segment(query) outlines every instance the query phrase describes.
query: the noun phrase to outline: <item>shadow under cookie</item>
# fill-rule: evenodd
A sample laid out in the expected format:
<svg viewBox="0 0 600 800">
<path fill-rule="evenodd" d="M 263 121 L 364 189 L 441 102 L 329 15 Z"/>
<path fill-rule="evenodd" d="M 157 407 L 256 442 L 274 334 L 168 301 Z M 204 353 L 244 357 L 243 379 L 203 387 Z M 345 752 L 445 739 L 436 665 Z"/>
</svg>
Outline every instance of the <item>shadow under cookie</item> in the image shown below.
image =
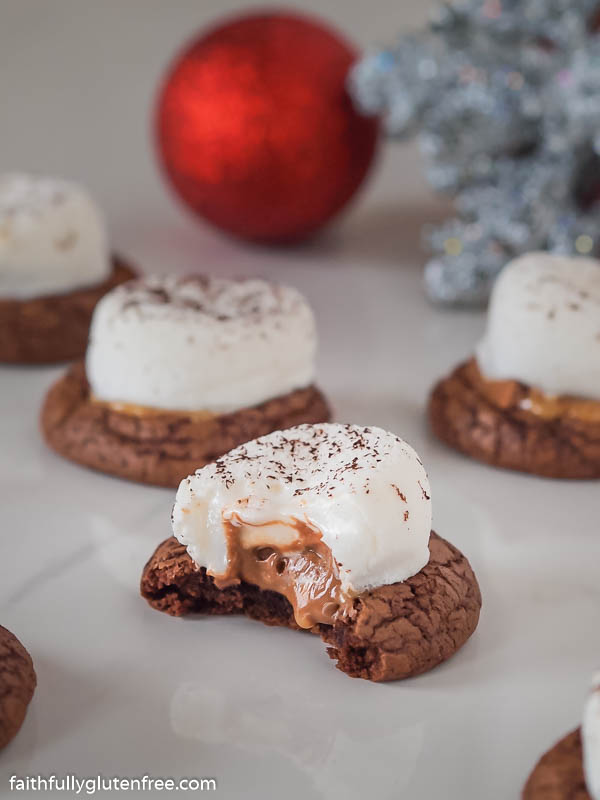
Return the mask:
<svg viewBox="0 0 600 800">
<path fill-rule="evenodd" d="M 27 300 L 9 299 L 0 299 L 0 362 L 16 364 L 32 364 L 55 363 L 81 358 L 85 353 L 92 314 L 97 303 L 109 290 L 137 276 L 132 268 L 120 258 L 115 255 L 110 276 L 101 284 L 65 293 L 44 296 Z"/>
<path fill-rule="evenodd" d="M 4 627 L 0 626 L 0 749 L 6 746 L 16 735 L 20 729 L 25 718 L 28 706 L 33 696 L 37 682 L 32 660 L 28 652 L 16 637 Z"/>
<path fill-rule="evenodd" d="M 423 673 L 449 658 L 466 642 L 477 626 L 481 605 L 481 595 L 477 581 L 468 561 L 460 551 L 432 531 L 430 539 L 430 560 L 418 574 L 403 582 L 379 587 L 363 593 L 354 599 L 350 614 L 331 625 L 316 624 L 310 631 L 319 635 L 328 646 L 327 650 L 339 669 L 352 677 L 383 681 L 405 678 Z M 242 614 L 266 624 L 301 630 L 295 621 L 292 607 L 284 596 L 244 582 L 219 590 L 206 570 L 197 568 L 183 546 L 172 536 L 162 543 L 145 566 L 141 581 L 141 594 L 153 608 L 177 616 L 195 613 L 212 614 Z"/>
<path fill-rule="evenodd" d="M 59 454 L 82 465 L 119 477 L 153 485 L 176 488 L 181 480 L 240 444 L 280 429 L 285 429 L 299 424 L 326 422 L 331 416 L 325 398 L 314 385 L 267 401 L 257 406 L 226 414 L 214 415 L 164 411 L 154 411 L 144 414 L 125 413 L 91 399 L 83 362 L 74 365 L 49 389 L 41 413 L 41 428 L 47 443 Z"/>
<path fill-rule="evenodd" d="M 566 415 L 548 419 L 514 406 L 502 408 L 494 404 L 480 389 L 472 378 L 472 362 L 467 362 L 457 367 L 451 374 L 436 385 L 430 397 L 428 413 L 432 430 L 437 437 L 453 448 L 473 458 L 498 467 L 530 473 L 545 477 L 567 479 L 600 479 L 600 423 L 587 421 Z M 521 384 L 524 395 L 529 389 Z"/>
<path fill-rule="evenodd" d="M 553 748 L 543 755 L 531 774 L 524 788 L 522 796 L 523 800 L 591 800 L 585 783 L 581 737 L 580 729 L 576 729 L 559 741 Z"/>
</svg>

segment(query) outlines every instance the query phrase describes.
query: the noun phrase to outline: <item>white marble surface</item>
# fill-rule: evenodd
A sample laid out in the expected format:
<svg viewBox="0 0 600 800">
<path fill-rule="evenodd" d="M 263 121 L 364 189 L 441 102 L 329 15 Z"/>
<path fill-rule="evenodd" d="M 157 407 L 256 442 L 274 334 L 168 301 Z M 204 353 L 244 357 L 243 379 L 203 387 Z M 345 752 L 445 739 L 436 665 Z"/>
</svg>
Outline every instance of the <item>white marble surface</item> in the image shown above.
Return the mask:
<svg viewBox="0 0 600 800">
<path fill-rule="evenodd" d="M 294 250 L 264 250 L 229 241 L 192 220 L 174 204 L 156 172 L 147 132 L 152 89 L 171 52 L 194 27 L 223 9 L 241 8 L 244 3 L 92 0 L 4 0 L 0 30 L 0 94 L 3 106 L 0 169 L 30 167 L 63 173 L 86 181 L 107 209 L 116 245 L 148 270 L 214 270 L 224 274 L 259 273 L 298 285 L 315 304 L 321 333 L 320 382 L 335 404 L 338 419 L 386 426 L 408 439 L 422 455 L 431 477 L 435 528 L 465 551 L 477 572 L 485 601 L 479 631 L 455 658 L 427 675 L 400 684 L 374 685 L 338 673 L 317 639 L 236 619 L 175 620 L 151 610 L 137 595 L 141 569 L 157 543 L 167 536 L 173 492 L 134 485 L 82 470 L 46 451 L 37 431 L 37 414 L 43 393 L 61 370 L 0 368 L 0 622 L 18 633 L 34 657 L 40 683 L 21 734 L 0 756 L 0 797 L 8 796 L 8 776 L 38 774 L 194 776 L 216 777 L 223 798 L 394 798 L 464 800 L 515 798 L 539 754 L 579 721 L 588 680 L 599 663 L 600 553 L 598 484 L 545 481 L 486 468 L 450 452 L 431 438 L 422 416 L 426 395 L 433 380 L 470 352 L 484 325 L 481 314 L 442 312 L 429 306 L 422 295 L 417 228 L 427 219 L 440 218 L 445 208 L 428 193 L 413 146 L 387 148 L 367 189 L 341 224 L 313 243 Z M 390 31 L 425 15 L 420 2 L 375 2 L 351 8 L 339 0 L 314 1 L 302 7 L 321 11 L 364 44 L 388 38 Z"/>
</svg>

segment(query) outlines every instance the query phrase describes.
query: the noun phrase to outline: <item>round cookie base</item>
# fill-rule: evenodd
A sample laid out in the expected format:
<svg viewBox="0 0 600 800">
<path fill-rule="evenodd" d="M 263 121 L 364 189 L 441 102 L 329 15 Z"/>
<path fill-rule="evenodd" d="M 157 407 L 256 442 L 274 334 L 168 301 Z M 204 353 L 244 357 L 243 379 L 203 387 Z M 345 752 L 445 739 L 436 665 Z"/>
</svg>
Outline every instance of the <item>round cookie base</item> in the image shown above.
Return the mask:
<svg viewBox="0 0 600 800">
<path fill-rule="evenodd" d="M 134 270 L 119 257 L 114 255 L 112 272 L 108 278 L 100 284 L 62 294 L 48 295 L 28 300 L 0 299 L 0 362 L 8 364 L 24 364 L 28 365 L 57 363 L 82 358 L 87 346 L 89 327 L 94 307 L 103 296 L 118 285 L 136 277 Z"/>
<path fill-rule="evenodd" d="M 32 660 L 28 652 L 16 637 L 4 627 L 0 626 L 0 749 L 4 748 L 16 735 L 20 729 L 25 718 L 28 706 L 33 696 L 37 682 Z"/>
<path fill-rule="evenodd" d="M 465 643 L 477 627 L 481 605 L 481 595 L 477 581 L 468 561 L 458 549 L 433 532 L 430 538 L 430 561 L 418 574 L 403 582 L 375 588 L 354 598 L 351 614 L 330 626 L 321 624 L 309 629 L 327 643 L 329 656 L 338 662 L 336 667 L 350 676 L 375 681 L 387 681 L 411 677 L 427 671 L 449 658 Z M 197 568 L 184 547 L 173 536 L 160 545 L 145 566 L 141 581 L 141 594 L 153 608 L 177 616 L 193 613 L 212 614 L 242 614 L 267 624 L 300 630 L 294 619 L 292 607 L 282 595 L 243 582 L 220 590 L 205 570 Z"/>
<path fill-rule="evenodd" d="M 436 385 L 430 396 L 428 414 L 431 427 L 436 436 L 451 447 L 475 459 L 497 467 L 558 479 L 600 479 L 600 424 L 565 418 L 546 420 L 529 412 L 516 409 L 502 409 L 489 402 L 469 379 L 468 362 L 457 367 L 451 374 Z"/>
<path fill-rule="evenodd" d="M 83 363 L 78 361 L 49 389 L 41 413 L 41 428 L 47 444 L 60 455 L 82 465 L 119 477 L 151 485 L 176 488 L 181 480 L 235 447 L 270 432 L 304 423 L 320 423 L 330 420 L 330 410 L 324 397 L 314 385 L 270 400 L 257 406 L 226 414 L 196 418 L 184 412 L 155 412 L 145 415 L 132 415 L 92 401 Z"/>
<path fill-rule="evenodd" d="M 586 788 L 583 765 L 583 758 L 580 729 L 576 729 L 562 739 L 540 759 L 528 779 L 522 794 L 523 800 L 592 800 Z"/>
</svg>

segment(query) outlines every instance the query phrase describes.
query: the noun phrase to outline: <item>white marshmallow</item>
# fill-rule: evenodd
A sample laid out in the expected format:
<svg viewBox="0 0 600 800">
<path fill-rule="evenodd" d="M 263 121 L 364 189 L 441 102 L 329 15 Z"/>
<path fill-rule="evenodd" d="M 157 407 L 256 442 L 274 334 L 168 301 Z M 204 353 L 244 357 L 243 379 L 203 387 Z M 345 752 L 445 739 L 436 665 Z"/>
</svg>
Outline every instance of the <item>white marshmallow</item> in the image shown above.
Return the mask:
<svg viewBox="0 0 600 800">
<path fill-rule="evenodd" d="M 578 257 L 565 257 L 542 253 L 531 253 L 515 260 L 506 266 L 495 283 L 492 293 L 485 336 L 477 348 L 477 361 L 484 376 L 490 379 L 513 379 L 537 388 L 549 395 L 573 395 L 600 400 L 600 261 Z"/>
<path fill-rule="evenodd" d="M 83 186 L 60 179 L 19 174 L 0 175 L 0 297 L 24 300 L 46 295 L 59 294 L 101 283 L 110 275 L 111 265 L 106 231 L 102 215 Z"/>
<path fill-rule="evenodd" d="M 168 276 L 133 281 L 116 288 L 100 301 L 94 312 L 86 361 L 87 376 L 94 396 L 103 401 L 174 410 L 203 410 L 216 413 L 233 412 L 310 385 L 313 381 L 316 344 L 315 321 L 310 307 L 298 291 L 259 280 L 229 280 L 205 277 L 180 278 Z"/>
<path fill-rule="evenodd" d="M 197 565 L 205 567 L 210 574 L 218 576 L 226 572 L 228 561 L 224 522 L 233 516 L 250 526 L 277 523 L 269 529 L 257 527 L 255 532 L 269 540 L 252 543 L 284 546 L 293 542 L 297 535 L 293 521 L 305 522 L 317 529 L 338 564 L 342 591 L 350 597 L 369 588 L 405 580 L 420 571 L 429 561 L 428 543 L 431 527 L 430 488 L 425 470 L 415 451 L 403 440 L 381 429 L 333 424 L 300 426 L 271 434 L 241 446 L 180 482 L 173 513 L 173 531 Z"/>
<path fill-rule="evenodd" d="M 588 791 L 593 800 L 600 800 L 600 672 L 594 676 L 591 693 L 586 704 L 582 727 L 582 739 L 585 777 Z"/>
</svg>

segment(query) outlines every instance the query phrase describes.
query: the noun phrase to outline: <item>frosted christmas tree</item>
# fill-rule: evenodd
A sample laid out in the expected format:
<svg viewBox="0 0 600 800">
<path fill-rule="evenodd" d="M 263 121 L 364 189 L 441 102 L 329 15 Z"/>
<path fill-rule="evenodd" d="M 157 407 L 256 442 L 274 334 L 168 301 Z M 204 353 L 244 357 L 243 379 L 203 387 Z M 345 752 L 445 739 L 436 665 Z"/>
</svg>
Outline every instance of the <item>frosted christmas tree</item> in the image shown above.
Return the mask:
<svg viewBox="0 0 600 800">
<path fill-rule="evenodd" d="M 476 305 L 486 302 L 492 281 L 508 260 L 525 251 L 541 249 L 567 253 L 597 254 L 600 242 L 600 154 L 600 38 L 597 34 L 599 0 L 467 0 L 442 6 L 425 32 L 401 37 L 392 48 L 369 54 L 353 69 L 349 85 L 359 107 L 367 113 L 382 114 L 388 135 L 405 139 L 418 133 L 432 187 L 454 196 L 457 215 L 440 227 L 425 230 L 425 237 L 434 255 L 425 267 L 425 284 L 432 299 L 445 304 Z"/>
</svg>

